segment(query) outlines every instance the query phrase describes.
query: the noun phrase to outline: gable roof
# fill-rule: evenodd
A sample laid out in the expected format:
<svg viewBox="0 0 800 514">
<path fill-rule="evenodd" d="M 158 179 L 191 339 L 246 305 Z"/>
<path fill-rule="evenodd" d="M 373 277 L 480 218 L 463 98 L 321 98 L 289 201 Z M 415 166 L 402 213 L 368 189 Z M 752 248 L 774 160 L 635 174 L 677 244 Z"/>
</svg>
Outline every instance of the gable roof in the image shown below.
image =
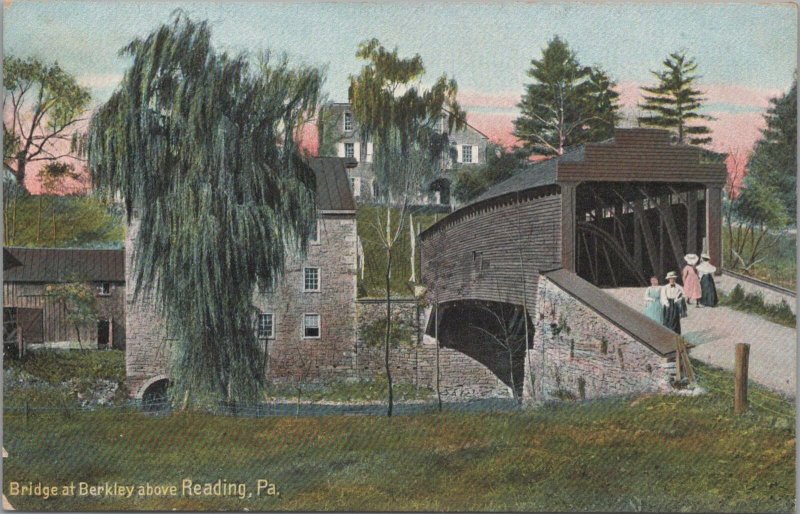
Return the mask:
<svg viewBox="0 0 800 514">
<path fill-rule="evenodd" d="M 3 281 L 8 282 L 55 283 L 70 280 L 73 276 L 78 277 L 82 280 L 112 282 L 125 282 L 125 266 L 124 249 L 85 249 L 63 248 L 37 248 L 5 247 L 7 251 L 22 265 L 5 271 Z"/>
<path fill-rule="evenodd" d="M 315 174 L 316 182 L 316 207 L 318 211 L 338 211 L 355 212 L 356 207 L 345 167 L 345 159 L 334 157 L 313 157 L 308 161 Z"/>
<path fill-rule="evenodd" d="M 575 274 L 564 269 L 541 272 L 541 274 L 565 291 L 569 293 L 583 303 L 659 355 L 666 356 L 673 354 L 677 348 L 678 335 L 665 327 L 625 304 Z"/>
</svg>

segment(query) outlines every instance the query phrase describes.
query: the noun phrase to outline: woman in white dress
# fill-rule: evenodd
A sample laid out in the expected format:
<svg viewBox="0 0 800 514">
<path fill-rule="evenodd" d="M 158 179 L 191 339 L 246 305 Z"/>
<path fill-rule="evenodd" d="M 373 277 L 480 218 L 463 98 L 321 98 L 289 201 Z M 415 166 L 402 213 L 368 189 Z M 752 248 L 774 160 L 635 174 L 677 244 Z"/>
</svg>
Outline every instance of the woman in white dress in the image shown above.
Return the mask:
<svg viewBox="0 0 800 514">
<path fill-rule="evenodd" d="M 709 307 L 715 307 L 719 301 L 713 276 L 718 269 L 709 262 L 710 256 L 706 253 L 702 253 L 702 262 L 696 268 L 700 278 L 701 294 L 698 304 Z"/>
</svg>

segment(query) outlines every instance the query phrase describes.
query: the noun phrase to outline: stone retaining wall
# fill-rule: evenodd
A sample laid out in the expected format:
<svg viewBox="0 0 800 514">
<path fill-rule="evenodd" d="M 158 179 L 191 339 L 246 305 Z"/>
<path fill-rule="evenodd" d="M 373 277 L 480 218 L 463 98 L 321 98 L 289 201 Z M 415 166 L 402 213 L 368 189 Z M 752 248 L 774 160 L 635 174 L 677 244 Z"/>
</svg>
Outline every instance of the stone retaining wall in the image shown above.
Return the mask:
<svg viewBox="0 0 800 514">
<path fill-rule="evenodd" d="M 645 393 L 664 393 L 671 389 L 670 383 L 674 372 L 674 363 L 659 355 L 543 276 L 538 284 L 533 347 L 529 350 L 525 365 L 524 401 L 587 399 Z"/>
</svg>

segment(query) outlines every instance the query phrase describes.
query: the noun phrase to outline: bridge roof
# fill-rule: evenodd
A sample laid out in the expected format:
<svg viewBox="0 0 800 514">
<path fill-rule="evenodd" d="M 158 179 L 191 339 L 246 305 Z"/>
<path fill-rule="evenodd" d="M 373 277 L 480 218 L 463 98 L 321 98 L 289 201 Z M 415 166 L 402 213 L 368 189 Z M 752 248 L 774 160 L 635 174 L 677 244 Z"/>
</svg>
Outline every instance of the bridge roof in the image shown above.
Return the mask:
<svg viewBox="0 0 800 514">
<path fill-rule="evenodd" d="M 582 145 L 568 149 L 563 155 L 550 158 L 517 170 L 513 176 L 491 187 L 470 203 L 473 204 L 519 191 L 556 184 L 558 164 L 562 162 L 578 162 L 584 159 L 584 149 Z"/>
<path fill-rule="evenodd" d="M 668 356 L 675 353 L 679 336 L 670 330 L 621 302 L 575 274 L 564 269 L 559 269 L 550 271 L 542 272 L 542 275 L 627 333 L 661 356 Z"/>
</svg>

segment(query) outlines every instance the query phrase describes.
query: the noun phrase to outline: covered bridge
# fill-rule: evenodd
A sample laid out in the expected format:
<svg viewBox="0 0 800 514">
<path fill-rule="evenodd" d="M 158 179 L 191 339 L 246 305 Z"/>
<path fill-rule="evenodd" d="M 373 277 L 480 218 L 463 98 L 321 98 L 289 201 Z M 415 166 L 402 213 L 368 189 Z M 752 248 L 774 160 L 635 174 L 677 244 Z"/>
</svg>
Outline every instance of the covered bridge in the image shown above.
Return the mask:
<svg viewBox="0 0 800 514">
<path fill-rule="evenodd" d="M 721 193 L 726 181 L 726 168 L 720 156 L 697 147 L 676 143 L 668 130 L 638 129 L 616 129 L 614 139 L 571 149 L 564 154 L 521 170 L 509 179 L 490 188 L 476 200 L 440 220 L 421 234 L 422 274 L 430 300 L 440 305 L 440 343 L 459 348 L 496 370 L 499 377 L 520 391 L 523 380 L 529 386 L 524 369 L 533 363 L 525 361 L 540 334 L 535 333 L 548 315 L 538 306 L 546 289 L 555 288 L 574 298 L 602 320 L 662 359 L 674 359 L 674 337 L 668 330 L 646 319 L 631 321 L 640 315 L 632 311 L 616 318 L 608 313 L 624 311 L 616 300 L 596 288 L 646 285 L 653 274 L 663 283 L 666 271 L 680 271 L 684 254 L 708 251 L 712 264 L 721 267 Z M 509 337 L 496 337 L 509 332 L 508 309 L 529 312 L 527 351 L 519 344 L 508 344 Z M 556 279 L 540 285 L 543 272 L 561 270 Z M 581 300 L 588 287 L 597 291 L 591 303 Z M 551 322 L 560 338 L 558 318 Z M 491 310 L 489 318 L 474 314 Z M 608 341 L 595 345 L 608 350 Z M 637 330 L 621 325 L 636 323 Z"/>
</svg>

